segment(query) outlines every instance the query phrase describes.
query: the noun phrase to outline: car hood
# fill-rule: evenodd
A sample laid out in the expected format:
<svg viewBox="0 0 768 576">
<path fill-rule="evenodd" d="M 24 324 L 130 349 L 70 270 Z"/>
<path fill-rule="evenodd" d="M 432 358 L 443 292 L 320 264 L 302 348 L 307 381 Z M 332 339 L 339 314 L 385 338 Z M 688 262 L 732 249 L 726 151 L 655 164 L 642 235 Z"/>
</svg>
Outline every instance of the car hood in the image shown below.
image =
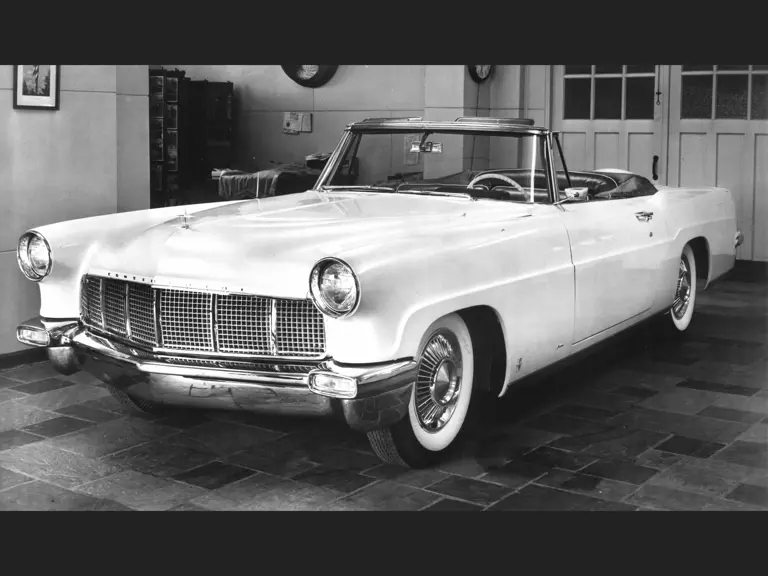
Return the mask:
<svg viewBox="0 0 768 576">
<path fill-rule="evenodd" d="M 287 297 L 304 298 L 307 293 L 309 272 L 318 259 L 331 256 L 345 259 L 359 275 L 391 261 L 393 254 L 402 259 L 455 246 L 457 242 L 477 246 L 484 242 L 484 231 L 498 230 L 500 224 L 510 225 L 510 219 L 532 215 L 530 205 L 446 197 L 382 193 L 338 192 L 309 192 L 267 199 L 238 202 L 185 214 L 182 206 L 178 216 L 159 224 L 118 236 L 113 235 L 93 249 L 89 269 L 94 274 L 117 274 L 128 279 L 189 288 L 246 292 Z"/>
</svg>

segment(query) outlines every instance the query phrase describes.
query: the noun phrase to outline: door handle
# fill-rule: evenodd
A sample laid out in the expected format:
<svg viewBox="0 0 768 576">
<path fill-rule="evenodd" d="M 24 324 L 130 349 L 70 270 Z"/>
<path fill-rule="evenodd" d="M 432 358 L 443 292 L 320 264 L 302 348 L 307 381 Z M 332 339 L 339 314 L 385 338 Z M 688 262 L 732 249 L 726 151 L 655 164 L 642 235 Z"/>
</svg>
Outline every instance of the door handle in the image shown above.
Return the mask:
<svg viewBox="0 0 768 576">
<path fill-rule="evenodd" d="M 658 169 L 657 171 L 659 158 L 658 154 L 653 156 L 652 169 L 652 176 L 653 180 L 658 180 Z"/>
<path fill-rule="evenodd" d="M 651 220 L 653 216 L 653 212 L 642 211 L 640 212 L 635 213 L 636 218 L 640 221 L 647 222 Z"/>
</svg>

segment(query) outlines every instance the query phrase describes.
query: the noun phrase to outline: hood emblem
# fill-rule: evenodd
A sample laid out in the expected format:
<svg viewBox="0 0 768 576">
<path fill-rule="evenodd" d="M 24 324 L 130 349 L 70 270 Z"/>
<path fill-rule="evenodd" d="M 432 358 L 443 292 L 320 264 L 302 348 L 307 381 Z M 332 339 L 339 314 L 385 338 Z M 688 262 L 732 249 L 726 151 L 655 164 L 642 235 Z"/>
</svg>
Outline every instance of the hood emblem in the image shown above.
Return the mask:
<svg viewBox="0 0 768 576">
<path fill-rule="evenodd" d="M 181 222 L 181 228 L 184 229 L 189 229 L 190 227 L 189 223 L 192 218 L 192 216 L 188 214 L 187 210 L 185 209 L 184 213 L 180 216 Z"/>
</svg>

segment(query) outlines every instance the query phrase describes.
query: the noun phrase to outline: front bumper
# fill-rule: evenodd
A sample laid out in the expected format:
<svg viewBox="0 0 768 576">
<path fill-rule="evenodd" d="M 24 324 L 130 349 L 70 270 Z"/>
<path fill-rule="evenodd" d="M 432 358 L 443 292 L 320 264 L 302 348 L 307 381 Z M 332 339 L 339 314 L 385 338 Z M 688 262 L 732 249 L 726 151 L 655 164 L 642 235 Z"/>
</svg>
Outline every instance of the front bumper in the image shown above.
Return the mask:
<svg viewBox="0 0 768 576">
<path fill-rule="evenodd" d="M 82 370 L 135 396 L 155 403 L 209 409 L 240 410 L 253 412 L 302 416 L 323 416 L 340 415 L 354 430 L 367 431 L 394 424 L 406 416 L 417 365 L 412 359 L 373 365 L 340 365 L 329 359 L 303 373 L 281 368 L 279 361 L 258 360 L 260 369 L 224 368 L 217 366 L 198 365 L 206 360 L 182 357 L 173 358 L 157 356 L 88 331 L 76 320 L 53 321 L 35 318 L 17 326 L 17 339 L 24 344 L 47 348 L 49 359 L 56 369 L 66 374 Z M 339 398 L 312 391 L 309 386 L 310 375 L 319 374 L 341 376 L 356 383 L 356 392 L 352 398 Z"/>
</svg>

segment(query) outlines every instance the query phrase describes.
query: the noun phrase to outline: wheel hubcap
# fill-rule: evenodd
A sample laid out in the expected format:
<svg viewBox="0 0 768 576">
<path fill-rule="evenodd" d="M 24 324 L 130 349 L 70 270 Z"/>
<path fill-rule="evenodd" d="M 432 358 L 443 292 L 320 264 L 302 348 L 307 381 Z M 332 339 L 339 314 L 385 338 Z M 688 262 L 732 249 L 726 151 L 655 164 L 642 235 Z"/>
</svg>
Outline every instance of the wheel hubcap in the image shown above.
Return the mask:
<svg viewBox="0 0 768 576">
<path fill-rule="evenodd" d="M 454 413 L 461 388 L 462 359 L 459 344 L 454 335 L 447 331 L 440 331 L 431 337 L 424 349 L 419 364 L 415 390 L 416 411 L 420 426 L 426 431 L 435 432 L 443 428 Z"/>
<path fill-rule="evenodd" d="M 691 274 L 686 260 L 684 257 L 680 262 L 678 279 L 675 297 L 672 307 L 672 312 L 676 319 L 681 319 L 684 317 L 689 306 L 691 291 Z"/>
</svg>

